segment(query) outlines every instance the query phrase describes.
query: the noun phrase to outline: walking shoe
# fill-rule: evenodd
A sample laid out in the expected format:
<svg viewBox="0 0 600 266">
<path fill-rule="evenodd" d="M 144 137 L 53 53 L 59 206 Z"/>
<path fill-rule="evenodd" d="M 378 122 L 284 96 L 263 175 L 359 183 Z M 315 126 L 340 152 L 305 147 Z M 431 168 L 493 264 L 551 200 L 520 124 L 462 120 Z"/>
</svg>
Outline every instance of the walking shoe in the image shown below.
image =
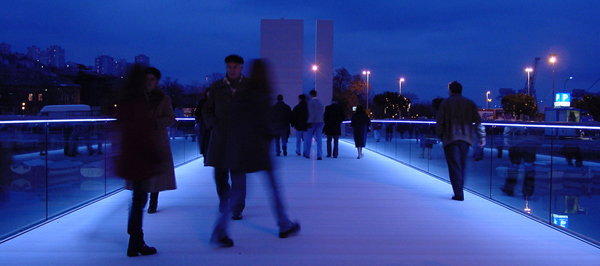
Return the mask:
<svg viewBox="0 0 600 266">
<path fill-rule="evenodd" d="M 279 232 L 279 238 L 286 238 L 291 235 L 297 234 L 300 230 L 300 224 L 298 223 L 293 223 L 291 227 L 291 228 L 287 229 L 289 230 Z"/>
<path fill-rule="evenodd" d="M 224 247 L 224 248 L 228 247 L 232 247 L 235 245 L 234 244 L 233 240 L 226 235 L 219 236 L 219 234 L 215 232 L 213 232 L 213 233 L 210 240 L 211 245 L 214 245 L 220 247 Z"/>
<path fill-rule="evenodd" d="M 143 246 L 136 248 L 131 248 L 131 247 L 127 249 L 127 256 L 130 257 L 135 257 L 141 255 L 149 255 L 156 254 L 157 252 L 156 248 L 152 247 L 150 247 L 144 244 Z"/>
<path fill-rule="evenodd" d="M 240 213 L 234 213 L 232 216 L 232 220 L 242 220 L 242 214 Z"/>
<path fill-rule="evenodd" d="M 454 196 L 453 195 L 452 200 L 460 201 L 464 201 L 464 198 L 462 197 L 458 197 Z"/>
</svg>

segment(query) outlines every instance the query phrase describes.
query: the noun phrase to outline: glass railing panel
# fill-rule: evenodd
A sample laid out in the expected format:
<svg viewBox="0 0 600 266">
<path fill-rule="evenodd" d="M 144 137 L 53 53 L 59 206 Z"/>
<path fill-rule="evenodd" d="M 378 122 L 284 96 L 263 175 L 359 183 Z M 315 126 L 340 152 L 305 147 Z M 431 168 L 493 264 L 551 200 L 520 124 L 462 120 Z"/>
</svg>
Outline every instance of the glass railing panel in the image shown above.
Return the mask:
<svg viewBox="0 0 600 266">
<path fill-rule="evenodd" d="M 98 119 L 42 120 L 0 121 L 0 222 L 0 240 L 24 229 L 123 188 L 124 180 L 117 176 L 113 168 L 117 150 L 113 145 L 119 133 L 115 128 L 114 118 Z M 197 142 L 192 142 L 188 128 L 180 133 L 176 133 L 171 141 L 176 166 L 199 157 Z M 194 122 L 183 119 L 186 127 L 191 127 Z"/>
<path fill-rule="evenodd" d="M 188 118 L 189 119 L 179 121 L 179 125 L 178 129 L 181 133 L 183 139 L 184 147 L 184 157 L 185 161 L 188 161 L 199 156 L 200 152 L 200 148 L 199 143 L 197 139 L 198 135 L 196 124 L 194 119 Z M 291 150 L 287 152 L 292 152 Z"/>
<path fill-rule="evenodd" d="M 486 143 L 481 160 L 475 160 L 472 147 L 469 153 L 466 164 L 465 188 L 517 210 L 581 236 L 595 243 L 600 243 L 600 232 L 596 225 L 600 217 L 600 164 L 600 127 L 587 124 L 555 124 L 503 122 L 486 123 Z M 438 139 L 429 147 L 424 140 L 428 138 L 426 132 L 434 136 L 435 123 L 416 125 L 425 121 L 383 121 L 383 133 L 390 132 L 380 138 L 385 144 L 375 143 L 368 148 L 448 181 L 448 170 L 442 146 Z M 352 133 L 347 124 L 345 139 L 353 144 Z M 410 132 L 412 122 L 412 137 Z"/>
<path fill-rule="evenodd" d="M 372 139 L 372 143 L 370 146 L 374 148 L 372 149 L 383 155 L 386 143 L 385 140 L 385 134 L 384 123 L 373 120 L 371 124 L 373 138 Z"/>
<path fill-rule="evenodd" d="M 105 165 L 103 132 L 98 132 L 104 129 L 101 122 L 78 121 L 72 122 L 49 123 L 48 128 L 48 152 L 46 156 L 47 166 L 48 216 L 51 217 L 70 209 L 74 206 L 83 204 L 106 193 Z"/>
<path fill-rule="evenodd" d="M 594 239 L 600 239 L 600 230 L 597 230 L 598 212 L 600 208 L 600 142 L 596 137 L 598 130 L 582 130 L 578 128 L 561 128 L 555 130 L 551 137 L 552 141 L 552 180 L 551 184 L 552 196 L 550 200 L 551 206 L 551 223 Z"/>
<path fill-rule="evenodd" d="M 497 156 L 496 152 L 493 148 L 496 143 L 494 141 L 493 127 L 486 127 L 486 144 L 481 150 L 478 146 L 478 142 L 475 142 L 470 149 L 466 160 L 465 179 L 465 187 L 467 187 L 473 191 L 482 195 L 482 196 L 489 197 L 490 193 L 490 179 L 492 168 L 493 170 L 492 163 L 496 161 L 491 156 Z M 480 154 L 477 155 L 478 148 Z"/>
<path fill-rule="evenodd" d="M 390 157 L 395 158 L 396 151 L 397 149 L 396 144 L 398 138 L 397 138 L 395 130 L 396 123 L 387 121 L 383 123 L 382 131 L 383 131 L 382 141 L 386 140 L 383 144 L 382 148 L 383 154 Z"/>
<path fill-rule="evenodd" d="M 521 125 L 508 125 L 495 128 L 496 134 L 495 139 L 503 142 L 503 158 L 493 157 L 492 185 L 491 189 L 493 198 L 519 210 L 526 212 L 541 219 L 548 219 L 549 213 L 550 185 L 552 176 L 551 139 L 547 138 L 546 129 Z"/>
<path fill-rule="evenodd" d="M 430 164 L 435 162 L 433 160 L 439 160 L 444 153 L 440 153 L 441 149 L 441 145 L 435 133 L 435 129 L 434 124 L 427 122 L 416 121 L 409 125 L 408 143 L 403 145 L 404 147 L 404 152 L 398 154 L 398 157 L 416 167 L 425 171 L 430 171 Z"/>
<path fill-rule="evenodd" d="M 16 232 L 29 224 L 43 221 L 46 217 L 46 161 L 44 141 L 46 137 L 45 132 L 45 123 L 37 124 L 0 124 L 0 222 L 0 237 Z"/>
</svg>

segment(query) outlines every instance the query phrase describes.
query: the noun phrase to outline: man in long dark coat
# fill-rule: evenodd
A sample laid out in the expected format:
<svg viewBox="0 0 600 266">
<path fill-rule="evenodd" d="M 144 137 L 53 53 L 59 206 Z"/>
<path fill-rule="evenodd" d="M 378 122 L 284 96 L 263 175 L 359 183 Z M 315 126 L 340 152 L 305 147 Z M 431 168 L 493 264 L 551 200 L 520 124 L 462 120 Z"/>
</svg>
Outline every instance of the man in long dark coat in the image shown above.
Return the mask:
<svg viewBox="0 0 600 266">
<path fill-rule="evenodd" d="M 277 103 L 272 106 L 272 124 L 275 136 L 276 156 L 280 156 L 283 149 L 283 155 L 287 157 L 287 144 L 290 133 L 290 124 L 292 117 L 292 111 L 289 105 L 288 105 L 283 101 L 283 97 L 280 93 L 277 97 Z"/>
<path fill-rule="evenodd" d="M 333 154 L 333 158 L 338 158 L 338 147 L 339 137 L 341 134 L 341 125 L 345 118 L 345 115 L 342 107 L 338 104 L 336 100 L 332 100 L 332 104 L 325 108 L 324 117 L 324 132 L 327 137 L 327 153 L 326 157 L 331 157 Z M 332 141 L 333 143 L 333 153 L 332 150 Z"/>
<path fill-rule="evenodd" d="M 225 58 L 226 69 L 227 71 L 226 77 L 213 83 L 210 88 L 210 94 L 204 106 L 202 115 L 203 115 L 205 125 L 212 130 L 205 166 L 213 166 L 217 192 L 220 200 L 219 210 L 222 214 L 230 210 L 233 214 L 231 219 L 238 220 L 242 219 L 242 212 L 245 207 L 246 189 L 246 174 L 243 172 L 234 172 L 230 170 L 226 162 L 227 154 L 226 149 L 230 131 L 230 104 L 234 99 L 236 91 L 247 89 L 248 79 L 242 75 L 243 63 L 243 58 L 237 55 L 230 55 Z M 231 178 L 231 188 L 228 182 L 230 174 Z"/>
</svg>

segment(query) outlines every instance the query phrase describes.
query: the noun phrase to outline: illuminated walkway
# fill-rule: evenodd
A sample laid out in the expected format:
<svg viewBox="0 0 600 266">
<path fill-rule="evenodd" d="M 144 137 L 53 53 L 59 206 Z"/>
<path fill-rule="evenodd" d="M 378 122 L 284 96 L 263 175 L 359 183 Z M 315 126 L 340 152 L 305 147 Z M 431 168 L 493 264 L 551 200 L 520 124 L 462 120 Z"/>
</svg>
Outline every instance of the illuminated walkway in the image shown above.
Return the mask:
<svg viewBox="0 0 600 266">
<path fill-rule="evenodd" d="M 287 157 L 276 158 L 290 217 L 301 222 L 302 230 L 299 235 L 285 239 L 279 239 L 261 174 L 253 174 L 248 177 L 248 199 L 243 221 L 232 221 L 230 233 L 236 246 L 226 249 L 213 248 L 208 245 L 211 228 L 217 214 L 217 199 L 212 178 L 212 168 L 204 168 L 200 159 L 177 169 L 179 190 L 161 193 L 158 213 L 145 216 L 146 241 L 160 251 L 157 255 L 133 258 L 126 257 L 127 238 L 126 223 L 130 191 L 122 192 L 67 215 L 6 242 L 0 245 L 0 265 L 258 265 L 561 265 L 597 265 L 600 260 L 600 249 L 596 248 L 516 213 L 468 193 L 464 202 L 451 201 L 451 189 L 448 184 L 366 150 L 364 159 L 357 160 L 354 147 L 346 143 L 341 143 L 340 158 L 318 161 L 297 156 L 293 153 Z"/>
</svg>

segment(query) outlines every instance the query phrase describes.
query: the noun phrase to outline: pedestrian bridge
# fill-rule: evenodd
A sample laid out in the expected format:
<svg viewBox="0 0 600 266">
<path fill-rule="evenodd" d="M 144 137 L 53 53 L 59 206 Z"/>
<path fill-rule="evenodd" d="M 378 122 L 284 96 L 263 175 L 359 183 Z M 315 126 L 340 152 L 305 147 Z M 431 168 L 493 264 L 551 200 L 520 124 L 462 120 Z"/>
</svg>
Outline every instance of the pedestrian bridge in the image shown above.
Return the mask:
<svg viewBox="0 0 600 266">
<path fill-rule="evenodd" d="M 270 209 L 267 186 L 261 173 L 249 174 L 248 179 L 248 198 L 243 220 L 230 222 L 230 236 L 236 242 L 233 248 L 213 248 L 207 243 L 216 218 L 218 202 L 210 168 L 203 167 L 202 160 L 194 160 L 189 156 L 182 160 L 175 160 L 181 164 L 176 170 L 179 189 L 162 193 L 159 200 L 159 213 L 144 216 L 145 241 L 159 249 L 157 255 L 134 258 L 125 257 L 127 245 L 126 222 L 131 192 L 118 190 L 120 180 L 107 178 L 102 187 L 108 196 L 89 202 L 90 193 L 99 189 L 98 183 L 83 183 L 92 180 L 96 170 L 79 170 L 76 174 L 55 165 L 46 170 L 57 172 L 50 175 L 42 197 L 34 188 L 19 190 L 13 187 L 0 203 L 4 228 L 18 219 L 21 224 L 32 221 L 43 210 L 46 220 L 33 228 L 14 230 L 0 245 L 1 265 L 112 265 L 434 265 L 596 265 L 600 258 L 600 251 L 595 245 L 593 233 L 597 226 L 587 231 L 570 229 L 595 217 L 593 177 L 561 178 L 560 182 L 548 179 L 557 177 L 552 171 L 544 172 L 548 161 L 564 164 L 563 169 L 570 167 L 563 157 L 539 151 L 536 173 L 541 173 L 533 197 L 523 198 L 518 189 L 513 196 L 503 195 L 499 189 L 504 176 L 496 176 L 506 164 L 507 152 L 500 159 L 490 137 L 484 161 L 470 161 L 467 185 L 470 189 L 464 202 L 451 201 L 452 189 L 445 179 L 445 163 L 439 143 L 432 146 L 430 160 L 427 147 L 422 159 L 420 145 L 417 141 L 424 131 L 409 127 L 398 129 L 396 124 L 391 139 L 387 142 L 383 131 L 379 143 L 371 135 L 363 158 L 358 161 L 353 145 L 346 140 L 340 142 L 339 158 L 307 159 L 294 153 L 294 139 L 290 139 L 289 156 L 274 158 L 289 216 L 302 224 L 302 230 L 299 235 L 279 240 L 275 219 Z M 11 155 L 11 181 L 19 177 L 32 183 L 31 172 L 38 167 L 14 162 L 36 160 L 61 162 L 63 150 L 48 149 L 48 155 L 39 155 L 39 151 Z M 193 154 L 194 143 L 182 133 L 172 139 L 174 154 Z M 67 161 L 77 162 L 98 156 L 98 146 L 92 142 L 92 155 L 87 154 L 86 139 L 82 134 L 78 145 L 79 154 Z M 588 175 L 594 175 L 595 161 L 584 155 L 583 163 Z M 72 210 L 68 209 L 78 200 L 84 205 Z M 547 185 L 560 183 L 564 186 L 558 190 Z M 555 224 L 552 213 L 562 215 Z M 566 172 L 574 176 L 580 167 Z M 50 141 L 45 141 L 47 147 L 54 147 Z M 581 188 L 574 184 L 591 184 Z"/>
<path fill-rule="evenodd" d="M 235 242 L 233 248 L 213 248 L 207 243 L 217 215 L 218 202 L 212 178 L 212 169 L 203 167 L 202 160 L 195 160 L 177 168 L 178 190 L 161 193 L 158 213 L 144 216 L 144 228 L 148 244 L 155 246 L 159 253 L 153 256 L 130 258 L 125 256 L 128 237 L 126 231 L 127 210 L 131 195 L 130 191 L 122 191 L 59 217 L 0 244 L 0 256 L 3 265 L 276 265 L 596 265 L 600 259 L 600 250 L 594 246 L 484 198 L 467 192 L 465 202 L 451 201 L 452 192 L 448 183 L 374 152 L 367 150 L 364 158 L 357 161 L 354 146 L 341 141 L 339 158 L 307 159 L 292 153 L 286 157 L 275 157 L 277 171 L 290 217 L 299 220 L 303 228 L 299 235 L 279 240 L 274 217 L 270 210 L 265 181 L 260 173 L 248 175 L 248 198 L 243 220 L 230 222 L 230 235 Z"/>
</svg>

